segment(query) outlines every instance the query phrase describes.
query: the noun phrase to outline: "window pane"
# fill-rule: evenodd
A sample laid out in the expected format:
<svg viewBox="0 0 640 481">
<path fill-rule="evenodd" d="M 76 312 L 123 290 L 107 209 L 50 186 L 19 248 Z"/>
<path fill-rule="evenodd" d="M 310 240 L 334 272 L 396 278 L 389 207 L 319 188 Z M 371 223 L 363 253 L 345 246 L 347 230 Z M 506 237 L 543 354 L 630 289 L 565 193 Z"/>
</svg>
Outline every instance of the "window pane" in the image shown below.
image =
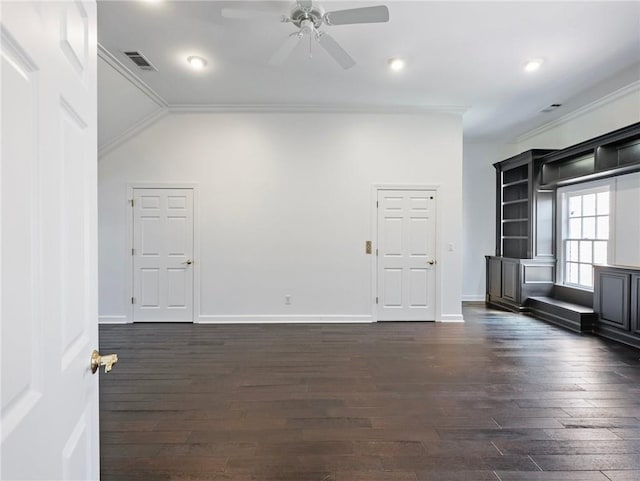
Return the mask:
<svg viewBox="0 0 640 481">
<path fill-rule="evenodd" d="M 581 226 L 581 218 L 571 218 L 573 219 L 569 219 L 569 228 L 568 237 L 571 238 L 580 238 L 582 237 Z"/>
<path fill-rule="evenodd" d="M 579 252 L 578 250 L 579 246 L 579 242 L 577 241 L 567 241 L 566 244 L 567 248 L 566 249 L 566 258 L 568 261 L 572 261 L 577 262 L 579 259 Z"/>
<path fill-rule="evenodd" d="M 579 261 L 585 263 L 592 263 L 592 241 L 580 241 L 580 257 Z"/>
<path fill-rule="evenodd" d="M 565 268 L 565 282 L 574 284 L 578 284 L 579 280 L 578 275 L 578 268 L 579 264 L 575 263 L 566 263 Z"/>
<path fill-rule="evenodd" d="M 583 225 L 582 238 L 592 239 L 596 237 L 595 227 L 595 217 L 584 217 L 583 220 Z"/>
<path fill-rule="evenodd" d="M 589 264 L 580 264 L 580 280 L 579 284 L 588 287 L 593 287 L 592 272 L 592 266 Z"/>
<path fill-rule="evenodd" d="M 609 214 L 609 192 L 602 192 L 597 194 L 597 215 L 604 215 Z"/>
<path fill-rule="evenodd" d="M 572 196 L 570 197 L 569 198 L 569 216 L 572 217 L 581 216 L 582 214 L 581 204 L 582 198 L 581 196 Z"/>
<path fill-rule="evenodd" d="M 597 218 L 597 239 L 609 239 L 609 216 L 601 216 Z"/>
<path fill-rule="evenodd" d="M 583 207 L 582 216 L 591 216 L 595 215 L 596 211 L 596 193 L 592 194 L 587 194 L 583 196 Z"/>
<path fill-rule="evenodd" d="M 593 258 L 594 256 L 593 262 L 597 264 L 607 264 L 607 241 L 595 241 L 594 244 L 594 253 Z"/>
</svg>

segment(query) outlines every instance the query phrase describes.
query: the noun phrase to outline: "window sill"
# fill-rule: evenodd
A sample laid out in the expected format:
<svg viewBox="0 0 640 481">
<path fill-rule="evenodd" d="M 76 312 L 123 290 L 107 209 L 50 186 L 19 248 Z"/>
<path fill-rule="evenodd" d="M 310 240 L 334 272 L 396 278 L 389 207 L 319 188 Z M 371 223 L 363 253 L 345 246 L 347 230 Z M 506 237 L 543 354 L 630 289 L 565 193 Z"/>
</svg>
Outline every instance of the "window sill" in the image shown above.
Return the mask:
<svg viewBox="0 0 640 481">
<path fill-rule="evenodd" d="M 591 289 L 587 288 L 573 285 L 559 283 L 555 283 L 555 286 L 558 286 L 567 289 L 572 289 L 577 291 L 590 293 L 593 294 L 594 290 L 592 287 Z"/>
</svg>

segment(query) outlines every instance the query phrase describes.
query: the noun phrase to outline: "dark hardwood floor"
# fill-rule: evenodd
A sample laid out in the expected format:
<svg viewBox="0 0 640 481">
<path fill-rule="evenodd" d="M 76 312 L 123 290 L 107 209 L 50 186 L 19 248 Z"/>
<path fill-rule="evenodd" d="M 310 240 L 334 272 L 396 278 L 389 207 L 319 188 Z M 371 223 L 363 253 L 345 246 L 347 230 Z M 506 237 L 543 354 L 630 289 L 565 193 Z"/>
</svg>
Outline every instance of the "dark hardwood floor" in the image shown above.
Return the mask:
<svg viewBox="0 0 640 481">
<path fill-rule="evenodd" d="M 145 324 L 101 326 L 101 352 L 118 352 L 120 361 L 110 374 L 100 373 L 101 455 L 102 480 L 263 481 L 640 481 L 640 351 L 595 337 L 575 334 L 527 317 L 478 307 L 465 308 L 466 324 L 386 323 L 367 325 L 207 325 Z"/>
</svg>

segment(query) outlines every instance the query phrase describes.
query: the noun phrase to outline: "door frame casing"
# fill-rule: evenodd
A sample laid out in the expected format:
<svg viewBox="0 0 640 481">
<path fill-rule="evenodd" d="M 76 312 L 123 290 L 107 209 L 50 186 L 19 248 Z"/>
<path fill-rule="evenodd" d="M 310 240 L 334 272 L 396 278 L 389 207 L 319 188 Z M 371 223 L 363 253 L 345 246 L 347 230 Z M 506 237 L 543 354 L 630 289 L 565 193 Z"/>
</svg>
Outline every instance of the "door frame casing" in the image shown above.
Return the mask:
<svg viewBox="0 0 640 481">
<path fill-rule="evenodd" d="M 378 283 L 378 257 L 375 253 L 378 248 L 378 209 L 377 204 L 379 191 L 394 190 L 404 190 L 435 191 L 436 197 L 435 242 L 434 250 L 437 254 L 436 261 L 440 260 L 439 246 L 441 245 L 440 230 L 441 206 L 439 184 L 373 184 L 371 188 L 371 197 L 370 201 L 371 209 L 371 224 L 370 238 L 372 241 L 372 249 L 370 269 L 372 273 L 371 278 L 371 288 L 372 322 L 378 322 L 378 305 L 376 302 Z M 441 317 L 439 296 L 440 292 L 441 278 L 441 265 L 438 261 L 435 270 L 434 303 L 435 317 L 434 321 L 438 321 Z"/>
<path fill-rule="evenodd" d="M 135 189 L 191 189 L 193 194 L 193 287 L 192 300 L 193 304 L 192 315 L 192 322 L 197 323 L 200 316 L 200 281 L 201 277 L 200 266 L 200 224 L 199 201 L 199 184 L 188 182 L 137 182 L 126 184 L 126 200 L 125 204 L 126 214 L 126 234 L 127 244 L 125 252 L 126 294 L 124 301 L 127 306 L 127 323 L 134 323 L 134 308 L 130 300 L 133 295 L 134 287 L 133 283 L 134 275 L 133 257 L 131 253 L 134 241 L 134 222 L 133 209 L 131 203 Z"/>
</svg>

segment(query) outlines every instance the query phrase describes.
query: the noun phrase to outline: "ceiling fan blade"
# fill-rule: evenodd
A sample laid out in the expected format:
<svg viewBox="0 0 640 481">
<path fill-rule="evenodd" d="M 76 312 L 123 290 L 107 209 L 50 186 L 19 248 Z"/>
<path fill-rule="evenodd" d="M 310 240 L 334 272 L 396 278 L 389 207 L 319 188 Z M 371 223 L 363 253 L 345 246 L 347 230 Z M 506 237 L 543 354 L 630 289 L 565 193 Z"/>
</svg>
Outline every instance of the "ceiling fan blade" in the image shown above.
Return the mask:
<svg viewBox="0 0 640 481">
<path fill-rule="evenodd" d="M 381 6 L 366 7 L 335 11 L 325 13 L 324 18 L 325 23 L 329 25 L 340 25 L 366 23 L 380 23 L 389 21 L 389 12 L 387 7 L 383 5 Z"/>
<path fill-rule="evenodd" d="M 226 19 L 243 20 L 251 20 L 280 19 L 282 15 L 276 15 L 272 12 L 269 12 L 261 10 L 249 9 L 227 8 L 222 8 L 220 11 L 222 17 Z"/>
<path fill-rule="evenodd" d="M 323 33 L 316 38 L 318 42 L 343 69 L 348 69 L 352 67 L 356 64 L 355 60 L 329 35 L 325 33 Z"/>
<path fill-rule="evenodd" d="M 286 61 L 288 57 L 292 54 L 302 37 L 297 31 L 288 37 L 284 42 L 274 53 L 271 57 L 268 63 L 271 65 L 280 65 Z"/>
</svg>

